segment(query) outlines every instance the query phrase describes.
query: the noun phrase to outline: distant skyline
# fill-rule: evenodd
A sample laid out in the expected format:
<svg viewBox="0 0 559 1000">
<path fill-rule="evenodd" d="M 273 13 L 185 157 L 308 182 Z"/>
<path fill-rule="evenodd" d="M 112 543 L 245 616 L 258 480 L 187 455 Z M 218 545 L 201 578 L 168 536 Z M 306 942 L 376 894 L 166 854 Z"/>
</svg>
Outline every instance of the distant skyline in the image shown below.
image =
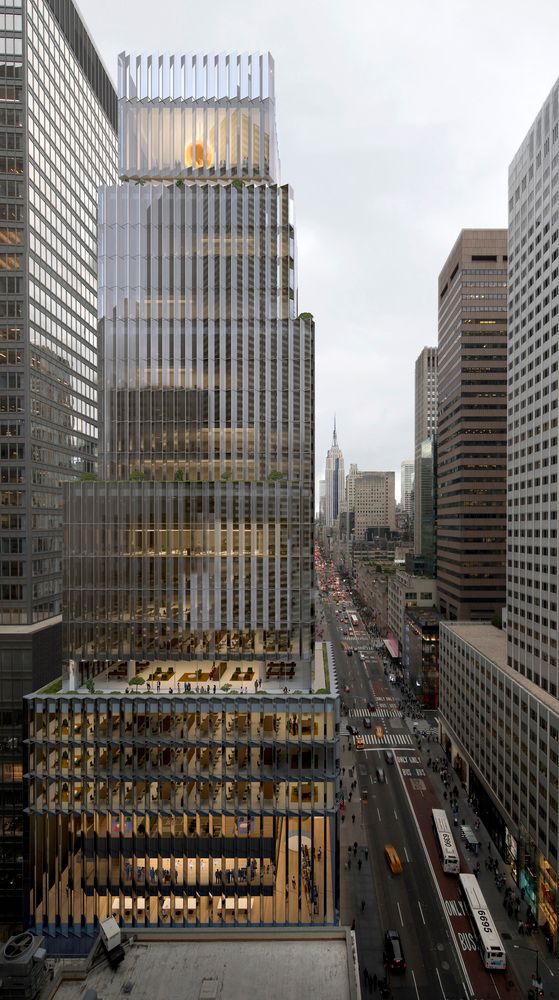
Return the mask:
<svg viewBox="0 0 559 1000">
<path fill-rule="evenodd" d="M 362 0 L 346 4 L 325 0 L 273 5 L 249 0 L 240 7 L 218 0 L 210 8 L 192 4 L 180 6 L 162 0 L 156 11 L 148 0 L 81 0 L 80 7 L 114 81 L 119 50 L 270 50 L 275 60 L 282 179 L 294 187 L 297 207 L 300 311 L 312 311 L 316 322 L 316 479 L 322 478 L 336 411 L 338 436 L 347 467 L 354 462 L 364 469 L 394 469 L 398 497 L 400 463 L 414 452 L 414 362 L 423 347 L 437 345 L 437 276 L 461 228 L 507 226 L 507 168 L 559 73 L 559 6 L 551 0 L 535 0 L 529 11 L 521 0 L 495 0 L 490 4 L 440 0 L 404 0 L 395 6 Z"/>
</svg>

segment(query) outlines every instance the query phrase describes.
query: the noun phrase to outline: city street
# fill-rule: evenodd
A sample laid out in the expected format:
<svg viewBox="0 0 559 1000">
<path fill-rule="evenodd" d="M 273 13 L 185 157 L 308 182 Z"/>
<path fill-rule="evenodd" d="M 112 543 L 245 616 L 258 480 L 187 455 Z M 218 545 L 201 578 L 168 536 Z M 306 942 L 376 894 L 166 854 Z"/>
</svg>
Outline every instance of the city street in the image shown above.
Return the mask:
<svg viewBox="0 0 559 1000">
<path fill-rule="evenodd" d="M 426 757 L 441 755 L 434 718 L 417 720 L 418 729 L 430 735 L 420 751 L 411 720 L 402 720 L 398 706 L 402 696 L 383 660 L 383 654 L 360 621 L 349 618 L 355 612 L 348 595 L 344 612 L 331 598 L 323 601 L 325 638 L 332 645 L 344 707 L 342 719 L 342 758 L 345 817 L 341 825 L 341 921 L 351 926 L 354 920 L 361 970 L 383 977 L 383 939 L 387 928 L 399 931 L 407 966 L 405 974 L 389 976 L 390 994 L 402 998 L 454 1000 L 458 997 L 492 1000 L 505 997 L 517 1000 L 526 994 L 520 993 L 513 979 L 523 977 L 531 958 L 525 953 L 520 975 L 516 977 L 519 951 L 505 973 L 491 973 L 484 969 L 463 908 L 456 877 L 443 874 L 431 827 L 431 809 L 440 808 L 438 778 L 427 767 Z M 404 871 L 392 875 L 383 853 L 387 843 L 395 847 Z M 462 872 L 474 868 L 456 836 Z M 364 739 L 363 749 L 356 749 L 355 736 L 347 732 L 348 723 Z M 373 699 L 377 709 L 371 715 L 366 706 Z M 387 761 L 386 750 L 393 750 L 394 764 Z M 378 781 L 377 768 L 383 769 L 385 781 Z"/>
<path fill-rule="evenodd" d="M 406 755 L 413 753 L 413 737 L 398 717 L 393 694 L 380 678 L 378 657 L 372 653 L 362 662 L 357 651 L 371 645 L 368 638 L 340 637 L 333 608 L 326 603 L 327 633 L 333 646 L 341 684 L 351 687 L 351 693 L 343 695 L 352 707 L 343 719 L 342 734 L 348 721 L 367 737 L 375 740 L 374 731 L 364 730 L 361 715 L 373 691 L 380 708 L 372 719 L 373 728 L 378 722 L 391 736 L 399 737 L 376 747 L 369 743 L 365 751 L 354 751 L 352 738 L 342 735 L 342 766 L 346 768 L 343 783 L 347 798 L 352 780 L 357 780 L 358 786 L 347 803 L 346 818 L 342 826 L 342 882 L 349 880 L 349 891 L 342 891 L 342 922 L 350 925 L 355 917 L 360 966 L 380 977 L 384 974 L 382 951 L 384 932 L 395 928 L 400 934 L 407 965 L 406 974 L 389 976 L 391 991 L 395 997 L 425 1000 L 437 996 L 450 1000 L 469 997 L 464 971 L 461 967 L 410 810 L 398 765 L 389 765 L 384 758 L 384 746 L 394 747 Z M 405 868 L 401 875 L 392 875 L 384 858 L 384 844 L 393 844 Z M 355 856 L 347 850 L 355 841 L 368 847 L 369 857 L 359 870 L 357 863 L 361 851 Z M 340 644 L 349 642 L 356 652 L 349 658 Z M 378 783 L 376 772 L 378 767 L 383 768 L 387 782 Z M 390 716 L 381 711 L 381 705 L 387 705 Z M 362 802 L 362 793 L 366 788 L 368 802 Z M 365 911 L 361 915 L 361 901 L 365 897 Z M 354 778 L 349 778 L 350 767 L 355 767 Z M 351 861 L 351 870 L 347 870 L 348 856 Z"/>
</svg>

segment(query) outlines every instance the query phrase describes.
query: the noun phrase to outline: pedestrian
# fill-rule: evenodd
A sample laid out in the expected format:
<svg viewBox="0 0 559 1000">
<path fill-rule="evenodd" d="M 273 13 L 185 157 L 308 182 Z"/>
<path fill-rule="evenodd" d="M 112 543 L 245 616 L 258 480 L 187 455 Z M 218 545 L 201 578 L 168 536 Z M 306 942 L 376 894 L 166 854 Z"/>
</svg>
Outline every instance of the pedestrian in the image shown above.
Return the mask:
<svg viewBox="0 0 559 1000">
<path fill-rule="evenodd" d="M 369 855 L 368 847 L 365 847 L 365 860 L 368 860 L 368 853 Z"/>
<path fill-rule="evenodd" d="M 361 902 L 361 911 L 363 912 L 365 908 L 366 904 L 366 903 L 365 899 L 362 899 Z"/>
<path fill-rule="evenodd" d="M 348 859 L 347 866 L 348 870 L 351 870 L 351 859 Z"/>
<path fill-rule="evenodd" d="M 355 823 L 355 814 L 352 814 L 352 823 Z"/>
<path fill-rule="evenodd" d="M 367 987 L 369 975 L 368 971 L 366 967 L 364 967 L 363 972 L 363 976 L 365 987 Z"/>
<path fill-rule="evenodd" d="M 372 984 L 374 992 L 378 991 L 377 990 L 378 979 L 376 973 L 374 973 L 372 977 Z"/>
<path fill-rule="evenodd" d="M 358 869 L 361 870 L 362 864 L 362 860 L 360 857 L 358 860 Z"/>
<path fill-rule="evenodd" d="M 358 844 L 355 840 L 353 847 L 354 856 L 355 855 L 356 855 L 358 847 Z"/>
<path fill-rule="evenodd" d="M 355 916 L 352 920 L 351 926 L 351 930 L 354 931 L 356 926 Z"/>
</svg>

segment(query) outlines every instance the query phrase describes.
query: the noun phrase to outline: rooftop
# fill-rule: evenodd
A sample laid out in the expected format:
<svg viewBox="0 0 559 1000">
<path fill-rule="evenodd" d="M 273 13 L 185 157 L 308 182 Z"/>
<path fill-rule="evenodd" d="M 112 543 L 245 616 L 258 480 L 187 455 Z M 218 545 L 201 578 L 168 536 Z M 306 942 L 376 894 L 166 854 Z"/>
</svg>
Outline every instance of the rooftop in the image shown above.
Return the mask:
<svg viewBox="0 0 559 1000">
<path fill-rule="evenodd" d="M 347 929 L 319 930 L 312 932 L 277 930 L 270 933 L 211 934 L 202 932 L 196 935 L 175 937 L 139 933 L 126 950 L 125 959 L 114 972 L 104 960 L 91 968 L 84 978 L 72 972 L 73 980 L 61 982 L 51 996 L 52 1000 L 79 1000 L 87 990 L 95 990 L 101 1000 L 120 1000 L 124 994 L 139 1000 L 244 1000 L 249 996 L 273 1000 L 318 995 L 324 1000 L 355 1000 L 357 993 L 356 977 L 351 934 Z"/>
<path fill-rule="evenodd" d="M 557 699 L 509 666 L 507 662 L 507 639 L 506 632 L 489 623 L 461 622 L 440 622 L 441 630 L 449 630 L 466 642 L 494 664 L 523 688 L 526 692 L 546 706 L 550 710 L 557 714 Z"/>
<path fill-rule="evenodd" d="M 315 655 L 312 664 L 293 661 L 289 658 L 270 661 L 223 661 L 218 658 L 212 661 L 184 660 L 122 661 L 108 665 L 106 669 L 94 676 L 94 690 L 90 691 L 85 683 L 81 684 L 76 672 L 71 670 L 68 676 L 51 683 L 36 693 L 54 695 L 77 694 L 88 695 L 92 693 L 103 694 L 153 695 L 186 694 L 244 695 L 290 693 L 315 694 L 338 694 L 333 665 L 326 643 L 318 642 L 315 646 Z"/>
</svg>

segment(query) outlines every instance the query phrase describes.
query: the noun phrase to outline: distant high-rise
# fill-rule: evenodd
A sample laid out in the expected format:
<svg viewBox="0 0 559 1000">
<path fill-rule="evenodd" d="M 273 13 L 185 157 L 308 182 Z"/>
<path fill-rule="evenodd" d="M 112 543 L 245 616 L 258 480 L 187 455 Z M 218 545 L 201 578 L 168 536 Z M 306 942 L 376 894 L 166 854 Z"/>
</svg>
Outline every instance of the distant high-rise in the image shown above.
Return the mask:
<svg viewBox="0 0 559 1000">
<path fill-rule="evenodd" d="M 391 471 L 360 471 L 356 474 L 354 487 L 355 539 L 362 540 L 366 538 L 368 528 L 383 528 L 393 531 L 396 527 L 395 496 L 395 473 Z"/>
<path fill-rule="evenodd" d="M 116 179 L 117 95 L 73 0 L 2 0 L 0 20 L 0 424 L 1 507 L 0 526 L 0 771 L 4 776 L 0 798 L 0 919 L 5 927 L 16 927 L 21 919 L 22 795 L 22 696 L 61 671 L 62 535 L 62 483 L 95 473 L 97 466 L 97 188 Z"/>
<path fill-rule="evenodd" d="M 437 575 L 441 615 L 451 620 L 488 620 L 505 602 L 507 391 L 507 230 L 462 230 L 439 276 L 438 413 L 437 480 Z"/>
<path fill-rule="evenodd" d="M 326 482 L 323 478 L 319 482 L 319 507 L 318 509 L 319 521 L 321 525 L 325 525 L 326 515 Z"/>
<path fill-rule="evenodd" d="M 436 430 L 437 426 L 437 347 L 425 347 L 417 358 L 415 368 L 415 464 L 414 487 L 414 551 L 416 556 L 422 556 L 426 574 L 430 576 L 434 572 L 435 554 L 435 516 L 436 512 L 435 483 L 436 469 L 434 463 Z"/>
<path fill-rule="evenodd" d="M 340 510 L 340 505 L 344 497 L 345 479 L 343 454 L 338 445 L 336 426 L 336 421 L 334 420 L 333 438 L 331 446 L 327 453 L 325 470 L 326 492 L 326 526 L 331 527 L 338 517 Z"/>
<path fill-rule="evenodd" d="M 414 476 L 415 470 L 415 465 L 414 460 L 404 460 L 401 464 L 401 476 L 400 499 L 402 508 L 408 515 L 411 519 L 413 515 Z"/>
</svg>

